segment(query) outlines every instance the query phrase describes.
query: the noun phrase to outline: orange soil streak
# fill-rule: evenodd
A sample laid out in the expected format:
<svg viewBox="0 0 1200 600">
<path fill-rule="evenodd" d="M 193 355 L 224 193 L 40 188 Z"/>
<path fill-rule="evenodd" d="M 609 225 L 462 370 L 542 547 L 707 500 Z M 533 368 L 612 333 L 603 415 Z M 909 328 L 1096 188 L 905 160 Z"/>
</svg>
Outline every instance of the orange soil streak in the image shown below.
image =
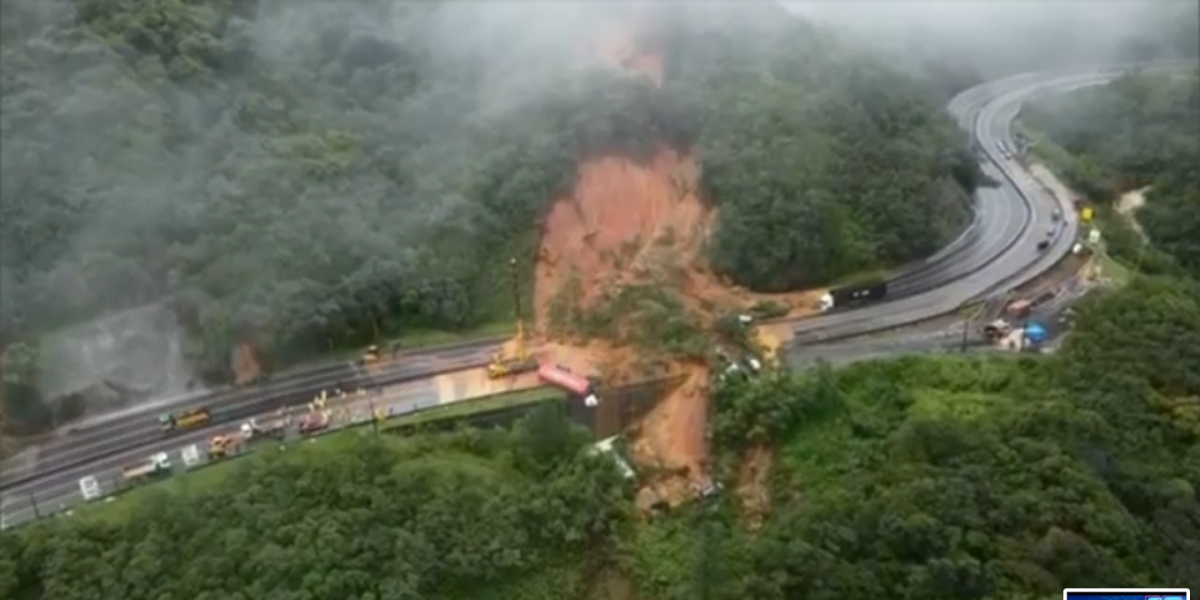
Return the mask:
<svg viewBox="0 0 1200 600">
<path fill-rule="evenodd" d="M 251 342 L 243 341 L 235 346 L 231 359 L 231 368 L 235 376 L 235 385 L 241 385 L 254 381 L 263 372 L 257 360 L 255 348 Z"/>
<path fill-rule="evenodd" d="M 676 286 L 687 305 L 711 326 L 713 305 L 723 310 L 743 308 L 759 300 L 772 300 L 801 311 L 810 310 L 821 292 L 763 295 L 733 287 L 713 276 L 701 256 L 715 214 L 697 195 L 699 176 L 696 157 L 663 145 L 649 164 L 640 164 L 619 155 L 596 156 L 580 163 L 574 193 L 555 202 L 544 222 L 535 279 L 534 297 L 538 332 L 547 335 L 548 307 L 573 274 L 580 284 L 579 306 L 586 307 L 606 290 L 633 283 L 666 280 Z M 638 495 L 643 507 L 661 500 L 675 506 L 693 496 L 693 488 L 707 476 L 708 373 L 705 366 L 675 362 L 669 370 L 685 376 L 685 382 L 672 391 L 642 420 L 630 445 L 635 461 L 662 474 Z M 550 360 L 580 372 L 599 371 L 609 384 L 631 377 L 640 358 L 630 348 L 620 348 L 603 341 L 593 341 L 584 348 L 545 343 L 535 353 L 540 360 Z M 593 47 L 594 54 L 605 63 L 641 72 L 661 84 L 663 56 L 637 35 L 638 29 L 627 24 L 603 24 L 600 42 Z M 786 341 L 787 331 L 761 331 L 763 344 L 773 349 Z"/>
<path fill-rule="evenodd" d="M 744 515 L 751 529 L 756 529 L 761 526 L 769 507 L 770 498 L 767 486 L 773 457 L 769 448 L 759 445 L 751 448 L 747 451 L 741 462 L 738 479 L 737 495 L 741 503 Z"/>
</svg>

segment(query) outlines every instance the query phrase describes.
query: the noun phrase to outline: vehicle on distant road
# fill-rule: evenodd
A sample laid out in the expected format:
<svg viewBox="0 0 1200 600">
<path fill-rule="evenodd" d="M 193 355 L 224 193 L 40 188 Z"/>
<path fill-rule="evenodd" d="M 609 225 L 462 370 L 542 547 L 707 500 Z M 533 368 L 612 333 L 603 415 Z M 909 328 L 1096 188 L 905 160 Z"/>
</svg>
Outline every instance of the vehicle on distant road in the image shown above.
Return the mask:
<svg viewBox="0 0 1200 600">
<path fill-rule="evenodd" d="M 831 289 L 821 297 L 818 303 L 818 309 L 822 312 L 827 312 L 833 309 L 857 305 L 882 299 L 887 296 L 888 284 L 886 280 L 875 280 L 869 282 L 853 285 L 849 285 Z"/>
<path fill-rule="evenodd" d="M 368 366 L 379 362 L 381 355 L 378 345 L 373 344 L 368 346 L 360 357 L 358 363 L 363 366 Z"/>
<path fill-rule="evenodd" d="M 489 379 L 499 379 L 513 376 L 524 373 L 535 371 L 538 367 L 538 361 L 533 356 L 521 355 L 506 357 L 499 353 L 492 357 L 492 361 L 487 366 L 487 371 Z"/>
<path fill-rule="evenodd" d="M 186 429 L 190 429 L 202 426 L 208 423 L 212 417 L 211 413 L 205 408 L 196 408 L 194 409 L 188 409 L 175 414 L 167 413 L 159 415 L 159 421 L 163 430 L 168 431 Z"/>
<path fill-rule="evenodd" d="M 594 391 L 593 383 L 588 379 L 575 374 L 565 367 L 548 364 L 544 364 L 537 369 L 538 378 L 549 384 L 557 386 L 582 398 L 586 406 L 592 407 L 597 406 L 599 401 Z"/>
<path fill-rule="evenodd" d="M 170 474 L 171 466 L 170 458 L 166 452 L 158 452 L 144 460 L 134 464 L 123 467 L 121 471 L 122 480 L 131 483 L 136 483 L 151 479 L 162 477 Z"/>
<path fill-rule="evenodd" d="M 299 433 L 302 435 L 310 435 L 324 430 L 328 428 L 330 423 L 330 419 L 327 411 L 308 413 L 301 422 L 299 426 Z"/>
<path fill-rule="evenodd" d="M 210 439 L 207 453 L 209 460 L 217 460 L 232 454 L 242 441 L 236 434 L 221 434 L 214 436 Z"/>
<path fill-rule="evenodd" d="M 271 418 L 260 420 L 252 418 L 241 426 L 241 430 L 244 437 L 248 439 L 271 438 L 283 439 L 286 435 L 287 428 L 289 425 L 289 420 L 284 416 L 278 414 L 275 418 Z"/>
</svg>

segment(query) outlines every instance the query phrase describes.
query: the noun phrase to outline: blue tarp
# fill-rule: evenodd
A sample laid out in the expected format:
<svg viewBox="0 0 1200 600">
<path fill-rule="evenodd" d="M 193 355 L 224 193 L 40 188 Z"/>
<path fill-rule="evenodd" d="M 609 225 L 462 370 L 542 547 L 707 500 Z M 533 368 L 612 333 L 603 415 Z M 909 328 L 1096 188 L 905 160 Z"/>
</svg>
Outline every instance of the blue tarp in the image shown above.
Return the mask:
<svg viewBox="0 0 1200 600">
<path fill-rule="evenodd" d="M 1026 338 L 1032 343 L 1039 344 L 1045 341 L 1047 337 L 1047 333 L 1044 327 L 1037 323 L 1031 323 L 1026 327 L 1025 334 Z"/>
</svg>

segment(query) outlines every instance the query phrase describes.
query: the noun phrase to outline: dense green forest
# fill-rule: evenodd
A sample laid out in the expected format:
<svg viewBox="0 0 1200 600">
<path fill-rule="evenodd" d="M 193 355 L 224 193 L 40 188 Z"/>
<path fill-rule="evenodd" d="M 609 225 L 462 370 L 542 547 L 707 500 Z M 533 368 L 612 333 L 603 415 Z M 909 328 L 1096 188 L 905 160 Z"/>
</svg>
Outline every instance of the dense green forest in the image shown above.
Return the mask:
<svg viewBox="0 0 1200 600">
<path fill-rule="evenodd" d="M 1200 166 L 1200 72 L 1171 75 L 1133 72 L 1109 84 L 1047 97 L 1024 108 L 1021 121 L 1049 138 L 1034 149 L 1072 186 L 1100 205 L 1105 219 L 1102 228 L 1112 255 L 1152 273 L 1187 273 L 1200 278 Z M 1122 192 L 1149 186 L 1146 204 L 1134 214 L 1152 245 L 1146 249 L 1137 231 L 1113 214 L 1113 204 Z"/>
<path fill-rule="evenodd" d="M 963 79 L 962 71 L 922 79 L 892 71 L 883 59 L 841 44 L 767 2 L 727 7 L 672 4 L 657 11 L 667 73 L 664 87 L 581 60 L 579 48 L 595 21 L 622 9 L 597 3 L 521 6 L 475 2 L 147 0 L 3 0 L 0 134 L 4 176 L 0 186 L 0 341 L 7 345 L 124 308 L 167 301 L 190 333 L 189 355 L 210 379 L 226 377 L 232 343 L 250 337 L 270 362 L 286 364 L 335 346 L 364 344 L 378 330 L 394 334 L 415 328 L 456 330 L 510 316 L 503 264 L 512 255 L 531 265 L 538 221 L 552 199 L 572 188 L 577 161 L 602 152 L 644 156 L 661 140 L 700 152 L 708 198 L 722 209 L 710 249 L 713 264 L 737 281 L 764 291 L 815 285 L 855 271 L 903 262 L 933 251 L 968 220 L 964 190 L 974 186 L 975 164 L 941 106 Z"/>
<path fill-rule="evenodd" d="M 1029 599 L 1050 597 L 1066 586 L 1094 587 L 1183 585 L 1200 579 L 1200 286 L 1185 280 L 1147 278 L 1087 300 L 1080 308 L 1075 331 L 1057 355 L 1036 357 L 914 357 L 802 374 L 779 373 L 718 388 L 713 433 L 718 475 L 727 478 L 725 495 L 647 520 L 636 516 L 631 487 L 607 458 L 586 452 L 587 435 L 569 428 L 560 406 L 536 410 L 510 431 L 466 431 L 398 439 L 349 436 L 233 466 L 236 474 L 212 487 L 149 494 L 0 535 L 0 597 L 22 600 L 41 598 L 382 600 L 387 599 L 557 600 L 834 599 Z M 768 487 L 772 508 L 757 530 L 746 526 L 732 478 L 743 450 L 758 444 L 774 449 Z"/>
</svg>

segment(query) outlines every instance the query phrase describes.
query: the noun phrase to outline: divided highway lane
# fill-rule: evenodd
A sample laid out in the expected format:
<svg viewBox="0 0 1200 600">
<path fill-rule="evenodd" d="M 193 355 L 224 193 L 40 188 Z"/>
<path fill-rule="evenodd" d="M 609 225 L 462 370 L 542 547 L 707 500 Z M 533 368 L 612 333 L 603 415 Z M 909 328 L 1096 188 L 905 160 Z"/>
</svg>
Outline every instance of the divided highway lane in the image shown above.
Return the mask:
<svg viewBox="0 0 1200 600">
<path fill-rule="evenodd" d="M 804 369 L 813 367 L 819 359 L 835 367 L 843 366 L 862 361 L 894 357 L 911 354 L 925 354 L 941 352 L 960 352 L 962 341 L 961 325 L 951 325 L 942 328 L 925 330 L 921 329 L 874 335 L 869 334 L 817 346 L 804 347 L 788 355 L 787 364 L 793 368 Z M 968 343 L 971 351 L 989 350 L 974 339 L 970 339 Z"/>
<path fill-rule="evenodd" d="M 1000 215 L 990 206 L 981 206 L 973 200 L 973 220 L 960 236 L 934 255 L 899 268 L 887 277 L 889 298 L 896 299 L 911 296 L 938 288 L 965 273 L 961 267 L 973 253 L 978 252 L 978 246 L 988 235 L 987 227 L 998 219 L 1006 223 L 1017 217 L 1009 214 Z M 969 131 L 974 130 L 984 105 L 991 100 L 984 85 L 959 94 L 948 104 L 947 109 L 963 129 Z"/>
<path fill-rule="evenodd" d="M 952 311 L 966 302 L 980 298 L 999 288 L 1010 287 L 1050 266 L 1069 251 L 1074 242 L 1077 224 L 1069 207 L 1039 190 L 1017 165 L 999 155 L 996 144 L 1001 140 L 1010 141 L 1011 122 L 1018 112 L 1021 100 L 1036 93 L 1098 84 L 1118 76 L 1118 71 L 1071 76 L 1053 75 L 1024 75 L 984 85 L 993 95 L 973 121 L 973 134 L 989 161 L 984 167 L 984 173 L 1003 184 L 996 188 L 981 188 L 977 193 L 980 210 L 984 215 L 984 228 L 975 250 L 963 261 L 947 271 L 946 278 L 950 283 L 936 290 L 855 310 L 801 320 L 793 327 L 795 344 L 814 345 L 824 341 L 860 335 L 870 331 L 900 326 Z M 1052 246 L 1040 253 L 1035 247 L 1056 224 L 1050 217 L 1056 208 L 1064 211 L 1064 230 L 1052 238 Z"/>
<path fill-rule="evenodd" d="M 74 505 L 81 501 L 79 479 L 88 476 L 95 476 L 102 489 L 108 492 L 116 489 L 121 467 L 143 459 L 155 452 L 164 451 L 171 453 L 172 462 L 180 463 L 180 449 L 198 443 L 203 449 L 212 435 L 236 431 L 240 424 L 233 422 L 197 430 L 186 431 L 168 440 L 161 439 L 147 447 L 120 450 L 87 463 L 45 474 L 35 480 L 7 489 L 0 500 L 0 513 L 9 526 L 33 519 L 36 512 L 45 515 Z M 354 396 L 337 405 L 337 409 L 359 414 L 359 420 L 369 419 L 371 404 L 397 415 L 419 411 L 439 404 L 439 393 L 432 380 L 426 379 L 405 384 L 384 394 L 371 394 L 364 398 Z"/>
<path fill-rule="evenodd" d="M 236 423 L 256 415 L 309 401 L 323 389 L 330 389 L 340 381 L 348 388 L 371 388 L 385 382 L 391 383 L 427 378 L 439 373 L 480 365 L 495 348 L 494 342 L 484 342 L 478 345 L 459 346 L 399 357 L 394 365 L 382 363 L 377 375 L 371 375 L 351 361 L 285 375 L 261 387 L 204 395 L 185 403 L 189 406 L 204 406 L 213 411 L 215 425 L 198 431 L 211 433 L 230 423 Z M 75 429 L 50 441 L 37 450 L 36 461 L 29 464 L 6 465 L 0 489 L 8 490 L 34 478 L 120 452 L 173 440 L 185 432 L 163 432 L 157 421 L 158 409 Z M 161 408 L 161 410 L 180 410 L 179 406 Z"/>
</svg>

